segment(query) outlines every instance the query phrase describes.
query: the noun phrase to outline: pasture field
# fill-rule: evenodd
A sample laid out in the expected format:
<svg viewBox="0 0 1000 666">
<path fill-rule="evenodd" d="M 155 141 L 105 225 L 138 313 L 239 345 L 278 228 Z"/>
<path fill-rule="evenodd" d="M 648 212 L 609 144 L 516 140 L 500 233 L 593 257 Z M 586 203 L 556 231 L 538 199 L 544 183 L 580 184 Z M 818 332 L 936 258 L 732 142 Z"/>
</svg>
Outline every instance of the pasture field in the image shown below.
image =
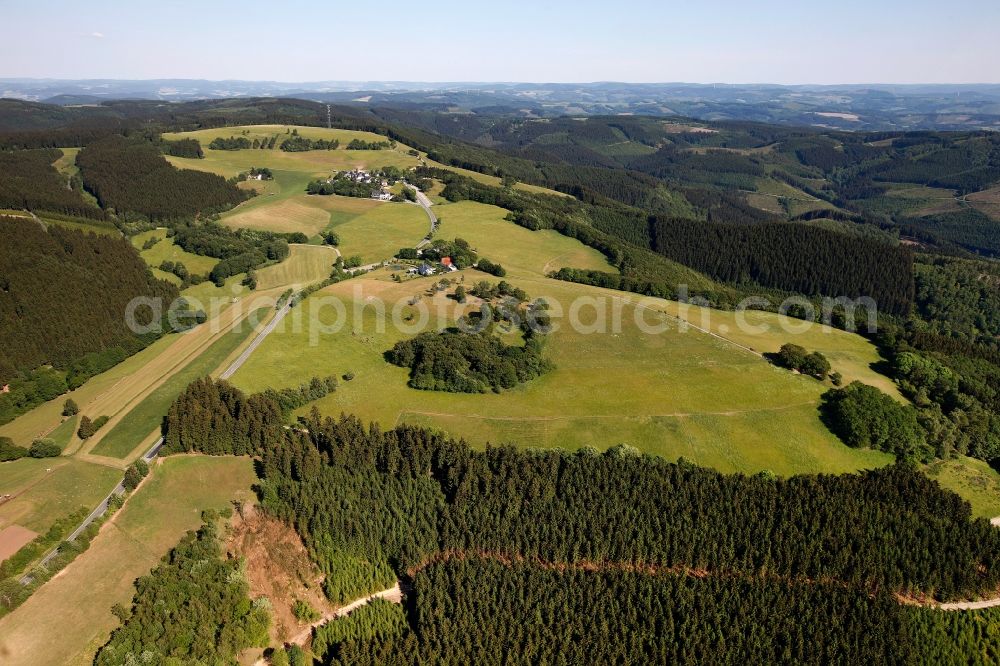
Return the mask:
<svg viewBox="0 0 1000 666">
<path fill-rule="evenodd" d="M 460 313 L 459 306 L 443 294 L 425 293 L 440 277 L 393 281 L 385 270 L 334 285 L 318 294 L 338 296 L 345 304 L 346 327 L 331 331 L 341 316 L 332 306 L 320 308 L 318 296 L 302 304 L 299 316 L 314 316 L 332 332 L 323 335 L 307 326 L 278 328 L 233 378 L 236 384 L 250 391 L 294 385 L 314 376 L 354 372 L 355 378 L 318 403 L 324 413 L 350 412 L 388 427 L 404 421 L 444 429 L 477 445 L 493 442 L 515 442 L 524 446 L 573 448 L 588 444 L 603 448 L 625 442 L 670 458 L 684 457 L 726 471 L 772 470 L 778 473 L 845 471 L 884 464 L 890 457 L 876 452 L 850 450 L 829 433 L 817 417 L 818 396 L 829 386 L 772 366 L 737 339 L 722 339 L 689 327 L 682 332 L 678 316 L 696 318 L 673 302 L 552 280 L 544 275 L 564 265 L 613 271 L 601 254 L 553 231 L 533 232 L 504 220 L 505 210 L 469 201 L 435 207 L 443 221 L 440 238 L 465 237 L 480 253 L 507 268 L 507 280 L 567 315 L 577 298 L 596 302 L 580 309 L 580 321 L 593 322 L 595 306 L 620 311 L 620 330 L 591 334 L 574 331 L 566 323 L 548 339 L 547 352 L 557 369 L 505 394 L 470 395 L 420 391 L 406 387 L 408 371 L 388 364 L 381 355 L 396 342 L 422 330 L 417 310 L 406 303 L 419 296 L 432 314 L 424 328 L 449 325 Z M 869 367 L 878 357 L 873 347 L 858 336 L 833 331 L 808 333 L 803 345 L 824 351 L 848 380 L 856 376 L 892 384 Z M 375 305 L 364 306 L 374 297 L 414 319 L 403 332 L 390 323 L 378 329 Z M 769 331 L 750 341 L 765 351 L 779 349 L 784 333 Z M 446 277 L 469 287 L 480 279 L 497 279 L 469 269 Z M 667 328 L 663 333 L 643 333 L 636 320 L 636 315 Z M 772 317 L 766 313 L 749 313 L 748 319 Z M 716 328 L 726 320 L 714 318 Z M 712 316 L 735 316 L 712 311 Z"/>
<path fill-rule="evenodd" d="M 386 141 L 386 137 L 367 132 L 313 127 L 274 125 L 262 125 L 211 129 L 180 133 L 169 133 L 162 135 L 166 139 L 194 138 L 200 141 L 205 155 L 205 159 L 166 157 L 175 166 L 213 172 L 230 178 L 253 167 L 267 167 L 273 170 L 295 172 L 311 177 L 328 176 L 334 171 L 359 167 L 371 170 L 391 165 L 406 168 L 418 165 L 418 159 L 407 153 L 408 148 L 400 144 L 394 149 L 377 150 L 346 150 L 345 146 L 353 139 L 369 141 Z M 285 132 L 295 128 L 301 136 L 312 139 L 337 139 L 342 143 L 338 150 L 319 150 L 299 152 L 285 152 L 278 148 L 282 140 L 291 136 Z M 215 137 L 245 136 L 251 140 L 255 138 L 268 138 L 278 135 L 275 149 L 249 149 L 233 151 L 211 150 L 207 146 Z"/>
<path fill-rule="evenodd" d="M 226 457 L 174 456 L 158 461 L 150 476 L 93 540 L 89 548 L 59 574 L 40 588 L 20 607 L 0 620 L 0 661 L 6 665 L 58 666 L 91 664 L 95 653 L 119 623 L 110 610 L 117 602 L 129 607 L 134 592 L 133 581 L 151 570 L 184 533 L 200 526 L 203 509 L 226 509 L 232 500 L 250 501 L 253 496 L 250 487 L 255 478 L 251 461 L 246 458 Z"/>
<path fill-rule="evenodd" d="M 120 237 L 122 236 L 121 232 L 112 224 L 91 223 L 82 218 L 78 218 L 73 220 L 61 219 L 54 217 L 48 216 L 43 212 L 37 216 L 45 224 L 50 226 L 54 225 L 76 230 L 98 234 Z"/>
<path fill-rule="evenodd" d="M 320 197 L 311 197 L 304 195 L 294 197 L 262 195 L 259 205 L 255 199 L 242 205 L 222 218 L 222 223 L 231 228 L 250 228 L 285 233 L 300 232 L 311 238 L 323 231 L 330 223 L 330 214 L 317 204 Z"/>
<path fill-rule="evenodd" d="M 290 255 L 285 261 L 257 270 L 258 290 L 265 290 L 291 286 L 303 287 L 328 278 L 337 259 L 337 252 L 333 247 L 292 244 L 290 248 Z"/>
<path fill-rule="evenodd" d="M 166 237 L 168 229 L 160 228 L 137 234 L 131 238 L 133 246 L 140 250 L 140 254 L 149 266 L 157 270 L 158 275 L 165 275 L 157 268 L 165 261 L 182 262 L 191 274 L 208 275 L 218 262 L 218 259 L 190 253 L 175 245 L 173 239 Z M 159 242 L 148 249 L 142 250 L 143 244 L 151 238 L 160 238 Z M 170 276 L 178 283 L 176 276 Z"/>
<path fill-rule="evenodd" d="M 877 212 L 889 214 L 917 216 L 938 213 L 954 212 L 961 209 L 961 204 L 955 199 L 956 191 L 951 189 L 938 188 L 907 183 L 881 183 L 889 188 L 885 194 L 865 201 L 865 207 Z"/>
<path fill-rule="evenodd" d="M 66 449 L 72 439 L 73 435 L 76 431 L 79 420 L 78 416 L 67 417 L 66 419 L 49 434 L 49 437 L 57 443 L 61 449 Z"/>
<path fill-rule="evenodd" d="M 366 212 L 342 223 L 330 225 L 340 238 L 340 251 L 346 257 L 360 255 L 366 264 L 392 258 L 401 247 L 414 247 L 429 231 L 430 223 L 424 211 L 420 206 L 403 203 L 381 203 Z"/>
<path fill-rule="evenodd" d="M 994 186 L 994 187 L 967 195 L 965 199 L 971 206 L 995 220 L 1000 220 L 1000 186 Z"/>
<path fill-rule="evenodd" d="M 222 222 L 232 228 L 246 227 L 281 232 L 300 232 L 317 239 L 320 232 L 343 224 L 386 203 L 375 200 L 332 195 L 326 196 L 312 196 L 305 194 L 303 187 L 288 193 L 284 191 L 276 196 L 259 202 L 255 199 L 247 202 L 222 218 Z"/>
<path fill-rule="evenodd" d="M 942 486 L 955 492 L 970 502 L 974 516 L 989 518 L 1000 516 L 1000 475 L 987 462 L 963 456 L 959 456 L 945 461 L 935 461 L 924 469 L 930 477 L 938 481 Z"/>
<path fill-rule="evenodd" d="M 80 149 L 79 147 L 59 148 L 63 155 L 55 161 L 53 165 L 59 173 L 67 177 L 75 176 L 79 173 L 79 169 L 76 165 L 75 161 Z"/>
<path fill-rule="evenodd" d="M 250 326 L 244 325 L 235 330 L 227 331 L 220 336 L 203 352 L 182 369 L 172 375 L 150 393 L 109 430 L 90 451 L 93 455 L 117 458 L 131 458 L 130 453 L 153 438 L 151 434 L 156 432 L 171 404 L 187 385 L 199 378 L 213 373 L 252 333 Z M 263 319 L 265 312 L 260 310 L 256 315 L 257 320 Z"/>
<path fill-rule="evenodd" d="M 725 471 L 756 472 L 767 468 L 777 473 L 849 471 L 884 464 L 891 458 L 881 453 L 848 449 L 829 433 L 816 416 L 819 396 L 827 387 L 817 381 L 782 370 L 728 342 L 693 330 L 678 332 L 675 320 L 664 313 L 643 312 L 645 320 L 665 323 L 666 333 L 644 333 L 635 322 L 635 305 L 619 297 L 622 325 L 617 333 L 586 334 L 564 326 L 547 341 L 547 354 L 557 368 L 544 376 L 504 394 L 453 394 L 413 390 L 406 385 L 408 370 L 389 365 L 381 355 L 396 342 L 419 331 L 419 323 L 406 333 L 390 325 L 379 331 L 374 306 L 363 306 L 374 295 L 389 303 L 403 303 L 402 313 L 416 312 L 405 302 L 433 284 L 437 278 L 413 279 L 396 284 L 384 270 L 332 286 L 319 293 L 343 298 L 349 325 L 311 340 L 308 326 L 279 329 L 268 338 L 232 380 L 249 391 L 294 385 L 314 375 L 354 373 L 356 377 L 316 404 L 325 414 L 352 413 L 388 427 L 405 421 L 442 429 L 475 445 L 512 442 L 522 446 L 575 448 L 589 444 L 603 449 L 623 442 L 674 459 L 681 457 Z M 541 278 L 510 276 L 508 280 L 567 312 L 575 298 L 609 296 L 594 288 Z M 454 302 L 442 294 L 421 296 L 433 314 L 440 309 L 447 313 L 440 323 L 446 326 L 458 313 Z M 488 277 L 471 270 L 448 276 L 469 284 Z M 331 327 L 339 317 L 332 307 L 317 312 L 320 322 Z M 309 299 L 300 306 L 307 317 L 316 299 Z"/>
<path fill-rule="evenodd" d="M 0 495 L 11 494 L 14 498 L 0 504 L 0 528 L 17 524 L 42 534 L 57 520 L 82 507 L 93 508 L 104 498 L 122 477 L 120 470 L 68 457 L 62 456 L 57 458 L 42 459 L 24 458 L 14 461 L 0 463 Z"/>
<path fill-rule="evenodd" d="M 501 264 L 511 276 L 532 277 L 543 277 L 549 272 L 565 267 L 617 272 L 601 253 L 553 230 L 532 231 L 506 220 L 507 211 L 503 208 L 467 201 L 435 206 L 434 211 L 441 220 L 436 237 L 452 240 L 457 237 L 463 238 L 484 257 Z"/>
<path fill-rule="evenodd" d="M 434 167 L 454 172 L 455 173 L 466 176 L 478 182 L 493 186 L 500 186 L 502 182 L 501 178 L 437 162 L 428 158 L 423 154 L 421 155 L 428 166 Z M 570 195 L 547 188 L 526 183 L 517 182 L 514 187 L 519 190 L 531 193 L 565 197 Z"/>
<path fill-rule="evenodd" d="M 855 380 L 872 385 L 902 401 L 902 397 L 893 381 L 875 369 L 883 360 L 874 346 L 860 336 L 816 323 L 801 332 L 791 332 L 804 323 L 775 313 L 749 310 L 742 313 L 717 310 L 663 300 L 665 311 L 696 326 L 710 331 L 757 353 L 775 353 L 784 344 L 789 342 L 801 345 L 811 351 L 820 351 L 829 359 L 833 370 L 841 373 L 845 385 Z"/>
</svg>

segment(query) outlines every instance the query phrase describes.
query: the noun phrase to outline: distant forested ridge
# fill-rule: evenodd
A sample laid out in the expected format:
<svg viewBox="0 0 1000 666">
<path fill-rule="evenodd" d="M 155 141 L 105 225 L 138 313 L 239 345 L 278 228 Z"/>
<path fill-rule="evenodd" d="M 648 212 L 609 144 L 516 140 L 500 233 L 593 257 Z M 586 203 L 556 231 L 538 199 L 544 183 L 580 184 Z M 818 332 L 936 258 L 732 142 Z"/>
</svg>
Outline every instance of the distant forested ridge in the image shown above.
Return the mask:
<svg viewBox="0 0 1000 666">
<path fill-rule="evenodd" d="M 859 297 L 866 296 L 875 300 L 880 310 L 893 314 L 908 314 L 913 298 L 913 253 L 906 248 L 889 246 L 884 243 L 792 223 L 779 223 L 748 225 L 724 225 L 677 219 L 654 218 L 650 221 L 653 249 L 672 259 L 723 281 L 735 283 L 753 281 L 764 286 L 810 295 Z"/>
<path fill-rule="evenodd" d="M 0 221 L 0 334 L 0 384 L 11 382 L 12 392 L 0 395 L 0 422 L 41 398 L 50 399 L 141 349 L 158 336 L 154 334 L 138 336 L 127 327 L 125 315 L 129 302 L 136 297 L 163 298 L 166 306 L 179 295 L 173 284 L 155 279 L 132 245 L 124 238 L 88 233 L 52 225 L 46 230 L 36 221 L 22 218 L 2 217 Z M 140 324 L 148 323 L 149 309 L 141 308 L 135 313 Z"/>
<path fill-rule="evenodd" d="M 95 196 L 103 208 L 115 210 L 119 216 L 138 216 L 153 221 L 167 220 L 223 211 L 245 200 L 250 194 L 218 175 L 198 171 L 178 169 L 169 164 L 153 144 L 133 141 L 117 136 L 112 136 L 89 144 L 78 154 L 77 161 L 85 188 Z"/>
<path fill-rule="evenodd" d="M 52 164 L 62 156 L 62 151 L 52 149 L 10 151 L 0 151 L 0 208 L 46 211 L 95 219 L 104 219 L 104 211 L 86 202 L 79 191 L 80 183 L 59 174 Z"/>
</svg>

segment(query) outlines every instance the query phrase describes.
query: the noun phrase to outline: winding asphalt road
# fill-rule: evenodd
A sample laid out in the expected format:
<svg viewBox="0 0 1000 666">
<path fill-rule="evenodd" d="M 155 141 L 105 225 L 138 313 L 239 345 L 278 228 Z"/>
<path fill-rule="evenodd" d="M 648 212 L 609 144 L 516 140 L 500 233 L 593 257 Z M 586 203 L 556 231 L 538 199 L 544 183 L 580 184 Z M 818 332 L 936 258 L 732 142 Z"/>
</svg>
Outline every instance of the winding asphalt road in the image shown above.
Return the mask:
<svg viewBox="0 0 1000 666">
<path fill-rule="evenodd" d="M 414 192 L 418 201 L 414 202 L 423 208 L 429 219 L 431 225 L 429 234 L 415 246 L 419 249 L 430 242 L 429 238 L 437 228 L 438 220 L 431 208 L 433 202 L 419 189 L 405 182 L 405 186 Z"/>
</svg>

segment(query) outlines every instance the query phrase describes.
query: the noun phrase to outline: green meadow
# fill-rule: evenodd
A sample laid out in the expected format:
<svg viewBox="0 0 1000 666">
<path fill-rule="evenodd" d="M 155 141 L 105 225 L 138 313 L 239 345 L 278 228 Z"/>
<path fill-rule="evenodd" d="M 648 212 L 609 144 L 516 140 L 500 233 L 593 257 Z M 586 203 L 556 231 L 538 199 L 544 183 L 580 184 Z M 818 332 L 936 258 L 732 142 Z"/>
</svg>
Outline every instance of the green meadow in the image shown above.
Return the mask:
<svg viewBox="0 0 1000 666">
<path fill-rule="evenodd" d="M 242 325 L 235 331 L 226 332 L 206 350 L 156 388 L 114 426 L 91 451 L 94 455 L 125 458 L 149 437 L 161 423 L 171 404 L 187 385 L 198 378 L 211 374 L 222 364 L 251 333 L 250 326 Z M 259 311 L 256 316 L 259 321 L 265 314 Z"/>
<path fill-rule="evenodd" d="M 108 495 L 121 478 L 121 470 L 80 460 L 70 457 L 62 457 L 45 459 L 25 458 L 0 464 L 0 495 L 11 494 L 13 498 L 0 504 L 0 529 L 12 524 L 17 524 L 42 534 L 57 520 L 83 507 L 92 508 Z"/>
<path fill-rule="evenodd" d="M 387 427 L 406 422 L 439 428 L 481 447 L 488 442 L 537 447 L 609 447 L 623 442 L 674 459 L 681 457 L 725 471 L 753 472 L 768 469 L 780 474 L 849 471 L 886 464 L 891 458 L 881 453 L 848 449 L 826 430 L 817 417 L 818 398 L 829 386 L 775 367 L 737 344 L 681 325 L 669 302 L 649 299 L 549 279 L 543 275 L 562 266 L 610 269 L 601 254 L 554 232 L 532 232 L 504 220 L 503 209 L 467 202 L 438 206 L 442 237 L 464 237 L 483 255 L 506 266 L 507 280 L 565 313 L 560 329 L 548 337 L 546 352 L 556 369 L 540 378 L 502 394 L 455 394 L 414 390 L 407 386 L 408 370 L 387 364 L 382 355 L 396 342 L 422 330 L 451 324 L 463 312 L 446 294 L 427 291 L 440 277 L 394 280 L 387 269 L 331 286 L 299 305 L 303 324 L 274 331 L 232 380 L 249 391 L 294 385 L 315 375 L 355 375 L 317 405 L 323 413 L 353 413 Z M 593 321 L 596 307 L 618 312 L 619 326 L 606 332 L 575 331 L 564 318 L 582 302 L 578 318 L 585 324 Z M 864 366 L 873 350 L 859 338 L 856 348 L 846 344 L 841 360 Z M 390 322 L 381 330 L 374 298 L 387 304 L 388 315 L 396 305 L 406 330 L 399 330 Z M 495 277 L 469 270 L 447 275 L 453 287 Z M 332 332 L 322 334 L 305 324 L 312 315 Z M 636 319 L 665 328 L 662 332 L 645 332 Z M 343 312 L 323 299 L 334 296 L 344 304 Z M 423 323 L 419 312 L 424 305 L 431 316 Z M 347 324 L 333 332 L 336 322 Z"/>
<path fill-rule="evenodd" d="M 176 276 L 159 271 L 159 266 L 165 261 L 182 262 L 191 274 L 208 275 L 218 262 L 215 258 L 198 255 L 187 252 L 175 244 L 172 238 L 167 238 L 167 229 L 160 228 L 137 234 L 131 238 L 133 246 L 140 250 L 140 254 L 146 262 L 154 271 L 157 276 L 179 284 L 180 280 Z M 154 238 L 159 239 L 157 243 L 147 249 L 142 249 L 145 243 Z"/>
</svg>

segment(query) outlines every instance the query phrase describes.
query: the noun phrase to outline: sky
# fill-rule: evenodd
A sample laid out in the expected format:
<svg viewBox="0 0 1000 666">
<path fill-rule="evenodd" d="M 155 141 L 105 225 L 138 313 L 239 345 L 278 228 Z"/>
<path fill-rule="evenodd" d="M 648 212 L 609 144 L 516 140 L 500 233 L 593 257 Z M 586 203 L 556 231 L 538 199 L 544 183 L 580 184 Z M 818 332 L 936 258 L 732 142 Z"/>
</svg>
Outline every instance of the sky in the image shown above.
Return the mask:
<svg viewBox="0 0 1000 666">
<path fill-rule="evenodd" d="M 995 0 L 841 0 L 821 3 L 808 0 L 643 0 L 611 2 L 548 0 L 486 2 L 439 0 L 272 1 L 0 0 L 4 36 L 0 43 L 0 78 L 100 78 L 133 79 L 178 78 L 301 81 L 452 81 L 587 82 L 598 81 L 732 83 L 1000 83 L 1000 3 Z"/>
</svg>

